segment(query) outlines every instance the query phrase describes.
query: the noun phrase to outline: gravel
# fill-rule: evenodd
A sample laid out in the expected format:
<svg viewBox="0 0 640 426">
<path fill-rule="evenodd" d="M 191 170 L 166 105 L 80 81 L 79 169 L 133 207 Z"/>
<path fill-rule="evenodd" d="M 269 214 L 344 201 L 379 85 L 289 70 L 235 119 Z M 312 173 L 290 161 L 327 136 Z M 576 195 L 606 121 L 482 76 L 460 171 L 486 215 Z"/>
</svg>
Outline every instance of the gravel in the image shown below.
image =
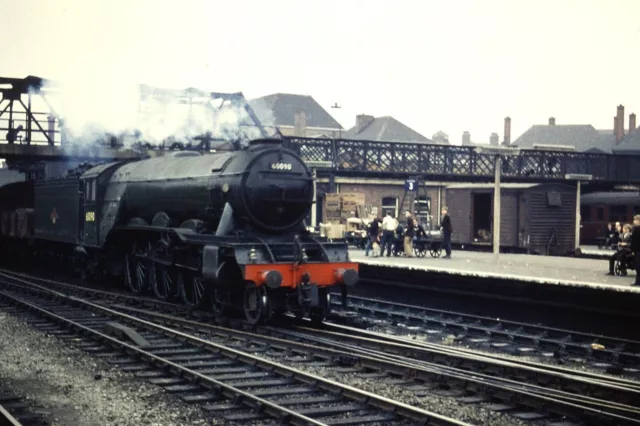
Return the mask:
<svg viewBox="0 0 640 426">
<path fill-rule="evenodd" d="M 38 331 L 25 324 L 24 320 L 0 311 L 0 377 L 3 387 L 24 398 L 34 407 L 34 411 L 50 413 L 48 418 L 51 425 L 112 425 L 125 426 L 160 425 L 165 426 L 219 424 L 207 419 L 201 410 L 186 404 L 168 394 L 161 388 L 147 383 L 104 362 L 68 345 L 54 337 Z"/>
<path fill-rule="evenodd" d="M 603 369 L 599 369 L 590 365 L 585 356 L 567 356 L 567 358 L 582 359 L 582 362 L 564 360 L 552 357 L 548 358 L 534 352 L 532 355 L 515 355 L 504 350 L 489 348 L 484 348 L 465 344 L 464 341 L 458 342 L 460 336 L 453 334 L 428 335 L 423 330 L 416 333 L 401 333 L 400 327 L 382 326 L 375 326 L 366 330 L 368 331 L 390 335 L 396 337 L 406 339 L 410 342 L 413 341 L 420 343 L 445 345 L 450 346 L 454 349 L 470 350 L 479 355 L 493 356 L 498 355 L 506 360 L 528 362 L 558 367 L 579 372 L 585 372 L 599 375 L 608 376 L 614 379 L 621 378 L 632 381 L 640 381 L 640 376 L 627 374 L 611 374 Z"/>
<path fill-rule="evenodd" d="M 459 402 L 452 398 L 431 395 L 418 397 L 411 391 L 395 385 L 381 384 L 379 379 L 371 379 L 358 377 L 356 373 L 347 374 L 337 372 L 327 367 L 310 367 L 296 363 L 294 368 L 350 386 L 391 399 L 425 410 L 460 420 L 474 425 L 510 426 L 531 425 L 535 422 L 523 422 L 513 417 L 486 409 L 480 404 L 470 405 Z M 285 363 L 283 359 L 270 357 L 263 354 L 254 355 L 276 362 Z"/>
</svg>

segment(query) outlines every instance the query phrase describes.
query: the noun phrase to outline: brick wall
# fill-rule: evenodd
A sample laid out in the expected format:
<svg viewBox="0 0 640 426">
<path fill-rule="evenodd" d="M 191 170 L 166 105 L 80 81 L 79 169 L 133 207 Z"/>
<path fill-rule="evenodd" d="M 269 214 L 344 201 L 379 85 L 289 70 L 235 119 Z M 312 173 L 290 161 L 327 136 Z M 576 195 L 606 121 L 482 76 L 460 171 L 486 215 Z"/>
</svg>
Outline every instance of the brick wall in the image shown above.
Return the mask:
<svg viewBox="0 0 640 426">
<path fill-rule="evenodd" d="M 365 194 L 365 204 L 370 204 L 374 207 L 377 207 L 379 214 L 381 211 L 383 197 L 397 197 L 399 206 L 404 195 L 404 185 L 382 184 L 351 184 L 341 183 L 339 186 L 339 192 L 344 193 L 352 192 Z M 432 187 L 427 187 L 427 195 L 431 200 L 431 213 L 434 217 L 434 222 L 438 223 L 439 219 L 438 202 L 438 188 L 434 186 Z M 442 189 L 442 196 L 443 204 L 445 201 L 445 191 Z M 408 202 L 405 200 L 405 208 L 409 207 Z M 424 193 L 421 189 L 420 196 Z"/>
</svg>

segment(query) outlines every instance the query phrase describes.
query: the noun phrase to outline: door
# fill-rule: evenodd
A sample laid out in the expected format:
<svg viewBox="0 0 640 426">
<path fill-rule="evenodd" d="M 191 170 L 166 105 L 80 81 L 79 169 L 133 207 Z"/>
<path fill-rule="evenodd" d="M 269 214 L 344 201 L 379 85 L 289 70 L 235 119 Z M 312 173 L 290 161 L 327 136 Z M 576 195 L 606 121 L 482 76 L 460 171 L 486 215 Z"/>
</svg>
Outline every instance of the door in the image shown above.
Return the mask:
<svg viewBox="0 0 640 426">
<path fill-rule="evenodd" d="M 479 243 L 491 244 L 492 240 L 493 226 L 492 195 L 491 193 L 473 193 L 472 222 L 472 241 Z"/>
<path fill-rule="evenodd" d="M 89 179 L 85 180 L 84 187 L 84 198 L 83 211 L 84 209 L 83 225 L 84 245 L 95 246 L 98 244 L 98 225 L 97 196 L 97 181 L 94 177 Z"/>
</svg>

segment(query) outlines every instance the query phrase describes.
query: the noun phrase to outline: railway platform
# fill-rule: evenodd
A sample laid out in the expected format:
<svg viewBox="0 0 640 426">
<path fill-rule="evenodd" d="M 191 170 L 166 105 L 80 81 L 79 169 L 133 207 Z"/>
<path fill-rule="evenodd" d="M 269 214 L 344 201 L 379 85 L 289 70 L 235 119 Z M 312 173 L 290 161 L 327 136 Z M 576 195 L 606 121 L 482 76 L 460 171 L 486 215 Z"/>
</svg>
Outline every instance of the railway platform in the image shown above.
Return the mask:
<svg viewBox="0 0 640 426">
<path fill-rule="evenodd" d="M 388 257 L 366 257 L 363 250 L 350 250 L 351 260 L 360 263 L 361 284 L 365 286 L 370 285 L 403 288 L 464 296 L 481 297 L 523 303 L 562 307 L 569 307 L 596 312 L 622 313 L 640 317 L 640 287 L 631 285 L 635 279 L 635 271 L 629 271 L 627 277 L 607 276 L 608 266 L 606 259 L 591 259 L 575 257 L 558 257 L 517 254 L 501 254 L 496 262 L 494 254 L 472 251 L 454 251 L 451 259 L 435 258 L 429 256 L 422 258 Z"/>
<path fill-rule="evenodd" d="M 602 248 L 595 246 L 591 246 L 585 245 L 587 246 L 581 246 L 577 252 L 576 250 L 576 256 L 583 258 L 600 259 L 605 259 L 612 255 L 616 251 L 612 249 Z"/>
<path fill-rule="evenodd" d="M 630 286 L 635 278 L 635 272 L 629 271 L 626 277 L 607 276 L 608 262 L 604 256 L 610 256 L 614 251 L 597 250 L 597 254 L 603 253 L 602 260 L 579 258 L 559 257 L 519 254 L 500 254 L 497 263 L 492 253 L 472 251 L 454 251 L 451 259 L 435 258 L 428 256 L 423 258 L 389 257 L 366 257 L 363 250 L 350 250 L 351 259 L 360 263 L 390 267 L 396 267 L 421 270 L 429 272 L 447 273 L 455 275 L 518 280 L 532 283 L 571 286 L 582 286 L 640 293 L 640 287 Z"/>
</svg>

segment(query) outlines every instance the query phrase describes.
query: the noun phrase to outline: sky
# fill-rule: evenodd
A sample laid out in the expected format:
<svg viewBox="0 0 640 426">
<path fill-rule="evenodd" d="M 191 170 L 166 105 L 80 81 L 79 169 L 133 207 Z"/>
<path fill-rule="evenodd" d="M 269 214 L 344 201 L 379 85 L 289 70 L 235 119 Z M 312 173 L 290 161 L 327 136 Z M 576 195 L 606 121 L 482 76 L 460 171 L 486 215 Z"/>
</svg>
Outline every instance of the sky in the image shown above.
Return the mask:
<svg viewBox="0 0 640 426">
<path fill-rule="evenodd" d="M 558 124 L 591 124 L 600 129 L 612 129 L 617 105 L 624 104 L 627 125 L 629 112 L 640 114 L 640 1 L 636 0 L 337 0 L 200 0 L 115 0 L 0 0 L 0 29 L 2 37 L 0 76 L 15 77 L 34 75 L 52 79 L 84 82 L 112 93 L 130 82 L 170 88 L 196 87 L 217 92 L 242 92 L 249 99 L 275 93 L 310 94 L 347 129 L 355 124 L 355 115 L 392 116 L 428 137 L 442 129 L 458 145 L 463 131 L 470 131 L 473 142 L 486 142 L 493 131 L 503 138 L 504 116 L 512 117 L 512 141 L 533 124 L 545 124 L 552 115 Z M 336 101 L 342 108 L 329 109 Z"/>
</svg>

